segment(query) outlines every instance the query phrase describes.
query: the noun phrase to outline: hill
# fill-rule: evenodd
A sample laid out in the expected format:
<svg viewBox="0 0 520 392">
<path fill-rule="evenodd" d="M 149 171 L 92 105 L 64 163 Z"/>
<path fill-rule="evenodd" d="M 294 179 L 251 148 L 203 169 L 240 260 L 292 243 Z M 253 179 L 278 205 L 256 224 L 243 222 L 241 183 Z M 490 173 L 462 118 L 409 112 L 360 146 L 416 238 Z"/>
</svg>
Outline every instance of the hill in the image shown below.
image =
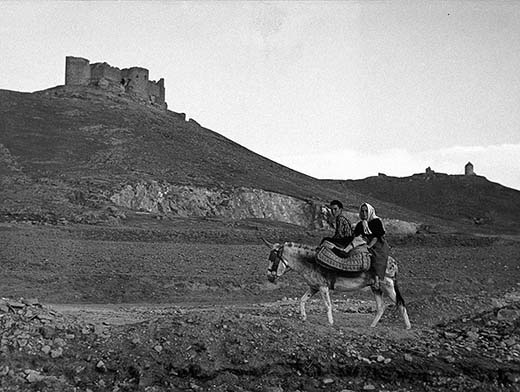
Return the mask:
<svg viewBox="0 0 520 392">
<path fill-rule="evenodd" d="M 450 175 L 433 172 L 412 175 L 408 177 L 394 177 L 383 175 L 375 176 L 360 180 L 348 180 L 339 182 L 344 188 L 361 193 L 373 198 L 400 205 L 416 212 L 438 218 L 454 224 L 463 224 L 466 230 L 477 231 L 496 231 L 502 233 L 518 233 L 520 217 L 520 191 L 506 187 L 488 180 L 484 176 L 472 175 Z"/>
<path fill-rule="evenodd" d="M 492 231 L 496 228 L 506 232 L 515 230 L 520 213 L 519 192 L 491 183 L 480 177 L 449 176 L 438 174 L 431 178 L 420 175 L 402 179 L 383 176 L 361 180 L 332 181 L 316 179 L 285 167 L 245 148 L 179 113 L 139 103 L 127 95 L 92 87 L 60 86 L 29 94 L 0 89 L 0 221 L 62 222 L 124 224 L 137 214 L 151 214 L 154 218 L 189 217 L 229 219 L 235 221 L 247 219 L 282 222 L 310 228 L 326 227 L 320 206 L 333 199 L 340 199 L 356 220 L 358 204 L 367 201 L 373 204 L 382 217 L 396 222 L 396 227 L 403 221 L 413 223 L 405 230 L 428 226 L 443 230 L 448 226 L 464 225 L 463 230 Z"/>
<path fill-rule="evenodd" d="M 320 205 L 333 199 L 340 199 L 355 209 L 365 197 L 336 184 L 327 184 L 269 160 L 200 125 L 193 119 L 186 120 L 185 115 L 142 104 L 125 95 L 90 87 L 59 86 L 44 91 L 29 93 L 0 90 L 0 178 L 2 184 L 0 210 L 4 220 L 67 221 L 89 223 L 113 221 L 138 211 L 167 216 L 222 217 L 232 219 L 263 218 L 306 226 L 320 226 Z M 412 214 L 404 208 L 388 205 L 389 218 L 423 221 L 428 217 Z"/>
</svg>

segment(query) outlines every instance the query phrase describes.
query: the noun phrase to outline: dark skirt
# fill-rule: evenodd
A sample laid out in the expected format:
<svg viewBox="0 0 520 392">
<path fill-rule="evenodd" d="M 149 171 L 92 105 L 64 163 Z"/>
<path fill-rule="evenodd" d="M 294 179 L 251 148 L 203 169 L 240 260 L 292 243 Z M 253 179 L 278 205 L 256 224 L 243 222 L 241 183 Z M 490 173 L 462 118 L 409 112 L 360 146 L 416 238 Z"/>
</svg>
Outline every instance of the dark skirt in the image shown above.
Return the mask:
<svg viewBox="0 0 520 392">
<path fill-rule="evenodd" d="M 384 279 L 387 266 L 388 259 L 389 253 L 389 248 L 388 244 L 383 236 L 381 239 L 380 237 L 371 249 L 370 247 L 370 252 L 372 256 L 372 268 L 377 276 L 382 280 Z"/>
</svg>

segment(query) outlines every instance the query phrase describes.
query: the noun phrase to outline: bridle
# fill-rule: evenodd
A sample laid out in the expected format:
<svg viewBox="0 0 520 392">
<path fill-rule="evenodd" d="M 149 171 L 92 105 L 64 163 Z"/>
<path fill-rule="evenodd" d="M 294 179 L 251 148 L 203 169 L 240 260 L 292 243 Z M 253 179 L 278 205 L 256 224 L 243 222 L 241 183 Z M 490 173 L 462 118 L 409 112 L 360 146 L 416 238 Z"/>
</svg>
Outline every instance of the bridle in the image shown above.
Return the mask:
<svg viewBox="0 0 520 392">
<path fill-rule="evenodd" d="M 290 269 L 289 265 L 287 263 L 283 258 L 283 245 L 277 249 L 271 250 L 269 257 L 269 261 L 272 263 L 268 269 L 268 279 L 272 281 L 281 276 Z M 286 269 L 282 274 L 278 275 L 278 271 L 280 260 Z"/>
</svg>

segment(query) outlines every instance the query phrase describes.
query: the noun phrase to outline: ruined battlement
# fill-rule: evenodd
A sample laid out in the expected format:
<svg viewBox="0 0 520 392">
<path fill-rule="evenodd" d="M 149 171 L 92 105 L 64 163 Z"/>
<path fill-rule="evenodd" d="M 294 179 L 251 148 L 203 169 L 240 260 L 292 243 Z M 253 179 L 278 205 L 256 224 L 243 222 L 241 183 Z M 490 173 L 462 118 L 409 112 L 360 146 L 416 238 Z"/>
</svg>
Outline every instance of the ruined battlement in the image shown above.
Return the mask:
<svg viewBox="0 0 520 392">
<path fill-rule="evenodd" d="M 117 68 L 105 63 L 96 63 L 90 64 L 90 60 L 78 57 L 66 56 L 65 79 L 65 85 L 72 86 L 96 86 L 105 89 L 120 91 L 128 94 L 145 101 L 150 104 L 156 105 L 166 109 L 164 79 L 161 78 L 158 82 L 149 80 L 149 70 L 141 67 L 134 67 L 122 69 Z"/>
</svg>

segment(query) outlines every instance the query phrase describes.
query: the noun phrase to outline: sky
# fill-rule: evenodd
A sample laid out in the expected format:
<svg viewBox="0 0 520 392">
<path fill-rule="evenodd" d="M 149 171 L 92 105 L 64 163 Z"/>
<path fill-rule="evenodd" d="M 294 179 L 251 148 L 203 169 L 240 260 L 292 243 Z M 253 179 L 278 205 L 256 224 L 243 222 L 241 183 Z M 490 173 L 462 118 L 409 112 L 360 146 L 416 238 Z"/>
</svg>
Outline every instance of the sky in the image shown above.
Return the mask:
<svg viewBox="0 0 520 392">
<path fill-rule="evenodd" d="M 463 174 L 465 164 L 470 160 L 477 175 L 520 191 L 520 1 L 139 1 L 0 1 L 0 89 L 32 92 L 64 84 L 65 56 L 76 56 L 122 68 L 140 66 L 149 69 L 151 80 L 165 79 L 167 108 L 179 113 L 259 154 L 300 172 L 322 179 L 358 179 L 383 174 L 401 177 L 424 172 L 427 167 L 439 173 Z"/>
</svg>

